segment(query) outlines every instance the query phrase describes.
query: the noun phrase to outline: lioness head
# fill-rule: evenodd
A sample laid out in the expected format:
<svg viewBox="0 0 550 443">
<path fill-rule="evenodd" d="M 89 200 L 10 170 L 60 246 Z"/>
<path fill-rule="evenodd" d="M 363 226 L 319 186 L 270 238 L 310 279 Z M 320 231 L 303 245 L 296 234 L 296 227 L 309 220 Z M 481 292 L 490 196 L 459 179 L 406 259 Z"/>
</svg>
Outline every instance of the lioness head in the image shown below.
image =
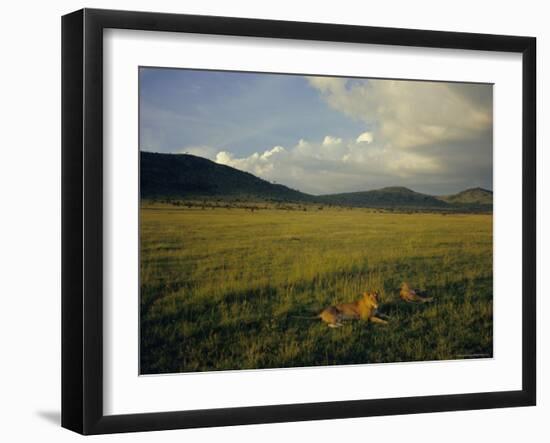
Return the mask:
<svg viewBox="0 0 550 443">
<path fill-rule="evenodd" d="M 363 293 L 363 300 L 371 306 L 376 310 L 378 308 L 379 298 L 379 293 L 376 291 L 367 291 Z"/>
</svg>

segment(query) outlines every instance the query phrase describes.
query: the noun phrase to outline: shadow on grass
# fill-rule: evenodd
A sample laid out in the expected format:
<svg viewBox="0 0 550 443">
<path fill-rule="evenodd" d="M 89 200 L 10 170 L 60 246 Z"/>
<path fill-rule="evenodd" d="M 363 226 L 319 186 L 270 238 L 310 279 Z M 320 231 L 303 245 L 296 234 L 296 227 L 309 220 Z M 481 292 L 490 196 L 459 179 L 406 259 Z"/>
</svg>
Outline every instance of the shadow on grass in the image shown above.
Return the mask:
<svg viewBox="0 0 550 443">
<path fill-rule="evenodd" d="M 147 318 L 147 312 L 142 312 L 141 349 L 141 373 L 156 373 L 188 371 L 309 366 L 336 364 L 412 361 L 450 358 L 448 356 L 486 354 L 491 352 L 490 335 L 492 317 L 477 321 L 460 315 L 461 311 L 472 302 L 492 303 L 492 278 L 462 279 L 440 286 L 434 285 L 423 288 L 434 301 L 429 303 L 407 303 L 399 299 L 399 275 L 390 281 L 384 282 L 384 301 L 378 309 L 381 314 L 389 317 L 390 324 L 385 326 L 352 321 L 337 329 L 330 329 L 316 317 L 334 296 L 333 287 L 329 283 L 324 294 L 322 280 L 294 283 L 290 297 L 278 286 L 266 286 L 252 290 L 228 292 L 218 297 L 183 300 L 175 311 L 153 318 Z M 329 282 L 339 274 L 335 276 L 322 277 Z"/>
</svg>

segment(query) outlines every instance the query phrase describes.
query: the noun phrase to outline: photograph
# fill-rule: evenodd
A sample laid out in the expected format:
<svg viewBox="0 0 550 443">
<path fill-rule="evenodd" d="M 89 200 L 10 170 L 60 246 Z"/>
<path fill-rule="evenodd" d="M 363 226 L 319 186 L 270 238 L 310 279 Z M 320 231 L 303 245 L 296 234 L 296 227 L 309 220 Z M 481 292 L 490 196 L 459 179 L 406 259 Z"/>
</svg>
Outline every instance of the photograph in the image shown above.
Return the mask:
<svg viewBox="0 0 550 443">
<path fill-rule="evenodd" d="M 140 366 L 141 375 L 209 371 L 304 367 L 493 358 L 493 84 L 187 69 L 141 66 L 139 72 L 140 242 Z"/>
</svg>

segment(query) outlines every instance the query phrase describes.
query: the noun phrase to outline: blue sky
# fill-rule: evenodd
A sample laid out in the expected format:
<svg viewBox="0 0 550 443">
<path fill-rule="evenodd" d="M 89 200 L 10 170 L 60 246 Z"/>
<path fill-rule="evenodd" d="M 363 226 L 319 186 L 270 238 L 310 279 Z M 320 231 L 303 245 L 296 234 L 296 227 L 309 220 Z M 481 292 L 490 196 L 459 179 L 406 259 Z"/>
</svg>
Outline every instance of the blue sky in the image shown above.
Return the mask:
<svg viewBox="0 0 550 443">
<path fill-rule="evenodd" d="M 337 137 L 343 137 L 350 133 L 361 133 L 366 124 L 342 114 L 326 105 L 316 90 L 308 84 L 307 78 L 300 76 L 174 69 L 142 69 L 140 73 L 141 127 L 141 149 L 159 152 L 179 152 L 183 148 L 191 146 L 214 146 L 220 149 L 230 149 L 236 156 L 249 155 L 260 149 L 267 149 L 277 145 L 291 145 L 297 143 L 301 138 L 322 139 L 327 132 Z"/>
<path fill-rule="evenodd" d="M 432 82 L 356 79 L 294 75 L 155 68 L 140 68 L 140 149 L 145 151 L 194 154 L 252 173 L 262 178 L 314 194 L 367 190 L 387 186 L 407 186 L 422 193 L 445 194 L 476 186 L 492 189 L 492 85 Z"/>
</svg>

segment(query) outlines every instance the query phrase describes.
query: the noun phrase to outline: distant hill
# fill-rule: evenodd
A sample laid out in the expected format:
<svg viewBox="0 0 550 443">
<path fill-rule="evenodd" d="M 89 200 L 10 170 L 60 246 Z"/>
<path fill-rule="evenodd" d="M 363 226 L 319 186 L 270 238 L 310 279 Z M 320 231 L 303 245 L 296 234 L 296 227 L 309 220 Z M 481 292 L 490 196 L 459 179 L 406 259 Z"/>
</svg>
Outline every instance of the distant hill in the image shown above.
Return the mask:
<svg viewBox="0 0 550 443">
<path fill-rule="evenodd" d="M 231 167 L 219 164 L 204 158 L 186 154 L 169 154 L 151 153 L 142 151 L 140 155 L 140 190 L 141 198 L 181 198 L 214 197 L 242 198 L 285 201 L 310 201 L 313 197 L 279 184 L 273 184 L 246 172 L 241 171 Z"/>
<path fill-rule="evenodd" d="M 493 192 L 479 187 L 468 189 L 453 195 L 443 196 L 437 197 L 441 200 L 451 204 L 468 205 L 492 205 L 493 201 Z"/>
<path fill-rule="evenodd" d="M 319 199 L 327 203 L 336 204 L 341 204 L 360 207 L 374 207 L 387 208 L 391 207 L 408 208 L 445 208 L 451 206 L 446 202 L 426 194 L 419 193 L 405 187 L 387 187 L 382 189 L 358 192 L 335 194 L 320 196 Z"/>
<path fill-rule="evenodd" d="M 453 195 L 441 196 L 433 196 L 417 192 L 405 187 L 390 187 L 374 190 L 315 196 L 295 190 L 280 184 L 274 184 L 246 172 L 199 157 L 187 154 L 166 154 L 141 152 L 140 179 L 140 191 L 142 199 L 171 198 L 175 199 L 212 198 L 220 198 L 230 200 L 242 200 L 329 204 L 341 206 L 364 207 L 387 209 L 403 209 L 410 210 L 488 212 L 492 211 L 492 192 L 481 188 L 468 189 Z"/>
</svg>

